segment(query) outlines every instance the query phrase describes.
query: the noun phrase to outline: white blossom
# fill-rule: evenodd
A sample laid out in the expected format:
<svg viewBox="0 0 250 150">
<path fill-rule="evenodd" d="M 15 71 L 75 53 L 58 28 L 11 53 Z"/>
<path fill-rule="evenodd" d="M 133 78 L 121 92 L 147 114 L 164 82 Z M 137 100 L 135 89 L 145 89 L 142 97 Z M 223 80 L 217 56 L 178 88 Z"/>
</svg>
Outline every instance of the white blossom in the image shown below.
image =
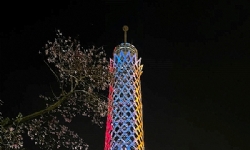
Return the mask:
<svg viewBox="0 0 250 150">
<path fill-rule="evenodd" d="M 100 95 L 99 91 L 106 90 L 109 84 L 109 80 L 111 75 L 109 71 L 109 63 L 105 57 L 106 55 L 103 47 L 99 48 L 93 47 L 89 49 L 85 49 L 80 45 L 80 41 L 71 37 L 65 38 L 58 29 L 57 36 L 54 42 L 49 41 L 45 44 L 44 53 L 46 57 L 45 61 L 49 68 L 58 80 L 59 86 L 62 92 L 58 95 L 54 95 L 54 97 L 49 97 L 42 95 L 38 96 L 46 101 L 45 109 L 49 109 L 57 103 L 60 102 L 60 104 L 52 109 L 29 120 L 22 122 L 22 118 L 26 118 L 20 112 L 16 118 L 8 119 L 2 117 L 2 113 L 0 111 L 0 148 L 9 149 L 21 149 L 23 146 L 23 134 L 26 133 L 35 144 L 44 149 L 58 149 L 62 147 L 69 149 L 83 149 L 87 150 L 89 146 L 84 142 L 82 138 L 68 127 L 66 125 L 71 122 L 75 116 L 79 115 L 91 117 L 93 122 L 101 127 L 103 123 L 100 118 L 105 117 L 107 110 L 107 104 L 105 96 Z M 3 103 L 0 99 L 0 105 Z"/>
</svg>

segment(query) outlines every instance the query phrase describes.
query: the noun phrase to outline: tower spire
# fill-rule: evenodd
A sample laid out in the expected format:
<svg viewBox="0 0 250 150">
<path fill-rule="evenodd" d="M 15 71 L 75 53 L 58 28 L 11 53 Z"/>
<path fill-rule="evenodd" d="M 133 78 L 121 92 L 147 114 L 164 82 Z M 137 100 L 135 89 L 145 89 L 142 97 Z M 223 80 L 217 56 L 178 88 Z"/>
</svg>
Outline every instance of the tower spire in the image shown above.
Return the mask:
<svg viewBox="0 0 250 150">
<path fill-rule="evenodd" d="M 127 25 L 125 25 L 123 26 L 124 36 L 124 43 L 127 43 L 127 32 L 129 29 Z"/>
</svg>

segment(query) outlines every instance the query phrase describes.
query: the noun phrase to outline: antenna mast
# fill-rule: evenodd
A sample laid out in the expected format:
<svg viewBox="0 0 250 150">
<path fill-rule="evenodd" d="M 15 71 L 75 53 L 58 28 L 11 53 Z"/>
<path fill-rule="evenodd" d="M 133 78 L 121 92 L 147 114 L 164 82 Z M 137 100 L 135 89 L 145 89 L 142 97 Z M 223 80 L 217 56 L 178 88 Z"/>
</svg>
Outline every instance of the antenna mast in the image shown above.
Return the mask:
<svg viewBox="0 0 250 150">
<path fill-rule="evenodd" d="M 127 25 L 125 25 L 123 26 L 124 36 L 124 43 L 127 43 L 127 32 L 129 29 Z"/>
</svg>

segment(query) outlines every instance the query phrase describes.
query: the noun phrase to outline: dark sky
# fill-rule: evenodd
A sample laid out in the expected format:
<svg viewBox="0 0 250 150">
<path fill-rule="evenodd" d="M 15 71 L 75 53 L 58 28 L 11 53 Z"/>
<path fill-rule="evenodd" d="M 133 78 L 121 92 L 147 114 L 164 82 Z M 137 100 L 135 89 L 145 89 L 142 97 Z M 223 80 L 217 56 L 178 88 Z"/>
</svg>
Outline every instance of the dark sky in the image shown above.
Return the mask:
<svg viewBox="0 0 250 150">
<path fill-rule="evenodd" d="M 55 36 L 55 28 L 60 29 L 67 36 L 75 36 L 79 33 L 82 44 L 89 47 L 93 44 L 100 46 L 104 45 L 110 57 L 115 46 L 123 42 L 123 34 L 122 27 L 125 23 L 129 26 L 128 41 L 136 46 L 144 66 L 144 71 L 141 78 L 144 115 L 144 129 L 146 150 L 250 150 L 250 94 L 249 81 L 250 73 L 249 69 L 250 45 L 250 4 L 247 0 L 227 1 L 199 1 L 195 2 L 185 1 L 146 2 L 141 0 L 137 1 L 123 1 L 117 2 L 106 0 L 98 3 L 94 2 L 84 2 L 72 1 L 53 3 L 44 1 L 38 2 L 18 2 L 14 4 L 10 2 L 5 4 L 5 10 L 1 10 L 1 24 L 2 28 L 0 32 L 1 90 L 0 97 L 5 103 L 3 112 L 7 115 L 15 116 L 19 110 L 26 114 L 40 109 L 38 94 L 50 94 L 50 84 L 54 86 L 55 81 L 38 52 L 48 40 L 53 40 Z M 81 117 L 73 121 L 72 128 L 80 133 L 89 144 L 91 150 L 103 149 L 105 127 L 101 129 Z"/>
</svg>

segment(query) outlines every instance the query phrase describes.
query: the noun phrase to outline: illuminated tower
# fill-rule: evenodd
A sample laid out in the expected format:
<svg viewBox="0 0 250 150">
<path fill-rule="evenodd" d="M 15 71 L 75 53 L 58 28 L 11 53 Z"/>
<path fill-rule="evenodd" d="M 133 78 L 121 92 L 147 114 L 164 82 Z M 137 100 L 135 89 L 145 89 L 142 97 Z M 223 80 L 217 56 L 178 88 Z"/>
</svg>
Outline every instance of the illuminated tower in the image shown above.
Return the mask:
<svg viewBox="0 0 250 150">
<path fill-rule="evenodd" d="M 104 150 L 144 150 L 143 116 L 142 112 L 141 89 L 140 77 L 142 73 L 141 57 L 139 60 L 138 57 L 138 53 L 136 48 L 131 44 L 127 43 L 127 36 L 128 26 L 123 26 L 124 36 L 124 43 L 122 43 L 115 48 L 113 54 L 113 59 L 110 60 L 110 71 L 114 74 L 113 79 L 110 84 L 109 91 L 109 99 L 107 121 L 106 127 L 105 146 Z"/>
</svg>

